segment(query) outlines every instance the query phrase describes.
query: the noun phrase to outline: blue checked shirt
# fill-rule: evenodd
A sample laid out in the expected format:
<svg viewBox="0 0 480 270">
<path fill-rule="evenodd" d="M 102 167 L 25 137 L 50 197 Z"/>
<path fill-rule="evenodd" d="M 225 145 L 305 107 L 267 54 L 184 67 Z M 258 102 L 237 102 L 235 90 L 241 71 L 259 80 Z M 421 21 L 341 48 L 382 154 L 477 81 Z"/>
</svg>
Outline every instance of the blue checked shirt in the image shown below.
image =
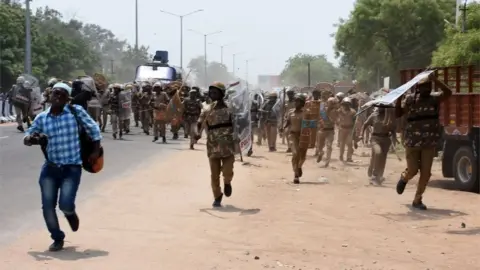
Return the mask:
<svg viewBox="0 0 480 270">
<path fill-rule="evenodd" d="M 82 163 L 80 152 L 80 144 L 77 123 L 75 117 L 70 110 L 67 104 L 60 115 L 56 116 L 50 114 L 50 108 L 36 116 L 30 128 L 26 131 L 26 135 L 29 136 L 34 133 L 42 133 L 46 135 L 48 139 L 47 153 L 49 161 L 57 165 L 81 165 Z M 94 121 L 82 107 L 78 105 L 73 105 L 79 121 L 87 133 L 93 141 L 100 141 L 102 138 L 98 124 Z"/>
</svg>

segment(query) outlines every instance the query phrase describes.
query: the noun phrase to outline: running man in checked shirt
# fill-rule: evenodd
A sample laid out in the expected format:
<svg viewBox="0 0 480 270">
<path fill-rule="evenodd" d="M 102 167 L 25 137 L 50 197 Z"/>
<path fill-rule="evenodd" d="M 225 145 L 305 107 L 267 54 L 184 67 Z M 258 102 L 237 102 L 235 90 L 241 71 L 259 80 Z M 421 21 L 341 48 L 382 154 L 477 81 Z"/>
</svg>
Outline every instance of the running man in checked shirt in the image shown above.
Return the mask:
<svg viewBox="0 0 480 270">
<path fill-rule="evenodd" d="M 71 110 L 75 110 L 79 123 L 95 144 L 95 152 L 90 156 L 91 160 L 98 158 L 100 151 L 100 142 L 102 138 L 98 124 L 88 114 L 81 106 L 68 104 L 72 89 L 66 83 L 56 83 L 52 89 L 51 96 L 51 107 L 37 116 L 32 125 L 26 132 L 24 144 L 28 146 L 35 144 L 40 136 L 47 138 L 48 142 L 46 148 L 46 161 L 41 170 L 39 180 L 44 220 L 54 242 L 50 246 L 49 251 L 58 251 L 63 249 L 65 234 L 60 228 L 56 212 L 57 199 L 60 209 L 64 214 L 73 232 L 79 229 L 79 219 L 75 209 L 75 200 L 82 173 L 82 162 L 77 120 Z"/>
</svg>

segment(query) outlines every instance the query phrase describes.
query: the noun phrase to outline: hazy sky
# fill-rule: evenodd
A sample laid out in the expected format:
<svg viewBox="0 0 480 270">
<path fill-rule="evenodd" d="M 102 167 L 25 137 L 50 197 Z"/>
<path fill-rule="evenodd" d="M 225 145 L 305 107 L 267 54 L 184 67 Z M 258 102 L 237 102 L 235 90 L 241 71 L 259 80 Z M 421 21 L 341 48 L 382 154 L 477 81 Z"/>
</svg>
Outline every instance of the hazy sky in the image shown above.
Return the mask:
<svg viewBox="0 0 480 270">
<path fill-rule="evenodd" d="M 168 50 L 171 64 L 180 65 L 180 19 L 160 12 L 159 9 L 178 14 L 185 14 L 198 9 L 204 9 L 204 11 L 184 18 L 184 34 L 183 59 L 185 68 L 190 59 L 204 53 L 204 37 L 186 30 L 190 28 L 200 32 L 207 33 L 219 31 L 223 32 L 209 37 L 207 41 L 218 45 L 207 45 L 207 60 L 220 62 L 220 44 L 233 44 L 224 48 L 224 62 L 231 71 L 233 63 L 233 53 L 241 53 L 236 58 L 236 74 L 245 79 L 246 74 L 246 60 L 249 59 L 249 80 L 255 83 L 258 75 L 279 74 L 285 65 L 285 61 L 291 56 L 297 53 L 326 54 L 329 60 L 336 63 L 333 52 L 334 39 L 329 35 L 335 31 L 333 25 L 341 17 L 347 17 L 353 6 L 354 0 L 338 0 L 334 1 L 318 0 L 299 0 L 293 1 L 255 0 L 232 1 L 220 0 L 195 0 L 173 1 L 139 0 L 139 44 L 149 46 L 152 53 L 156 50 Z M 61 12 L 67 20 L 73 18 L 90 23 L 98 24 L 105 28 L 112 30 L 115 35 L 133 44 L 135 40 L 135 0 L 86 0 L 78 1 L 56 0 L 33 0 L 32 7 L 48 6 Z"/>
</svg>

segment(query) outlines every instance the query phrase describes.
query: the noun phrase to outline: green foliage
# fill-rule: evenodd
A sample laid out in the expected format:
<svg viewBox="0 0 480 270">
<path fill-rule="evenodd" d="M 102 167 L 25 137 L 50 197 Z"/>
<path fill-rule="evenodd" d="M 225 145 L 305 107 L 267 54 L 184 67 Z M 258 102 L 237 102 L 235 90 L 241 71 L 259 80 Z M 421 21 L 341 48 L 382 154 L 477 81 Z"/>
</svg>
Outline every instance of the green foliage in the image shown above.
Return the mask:
<svg viewBox="0 0 480 270">
<path fill-rule="evenodd" d="M 432 53 L 437 48 L 437 44 L 444 38 L 445 20 L 454 20 L 455 0 L 358 0 L 348 19 L 342 20 L 336 25 L 338 29 L 335 35 L 335 48 L 337 56 L 341 58 L 341 65 L 354 73 L 357 80 L 362 84 L 371 87 L 375 87 L 378 79 L 384 76 L 390 76 L 393 85 L 398 84 L 399 80 L 398 70 L 408 68 L 423 68 L 430 65 Z"/>
<path fill-rule="evenodd" d="M 291 57 L 286 61 L 286 65 L 281 73 L 281 77 L 285 84 L 300 86 L 307 86 L 309 82 L 308 79 L 308 63 L 310 63 L 310 81 L 312 85 L 321 82 L 331 82 L 344 79 L 343 71 L 335 66 L 327 60 L 325 55 L 312 55 L 300 53 Z"/>
<path fill-rule="evenodd" d="M 480 62 L 480 3 L 473 2 L 467 5 L 467 14 L 465 28 L 465 32 L 460 31 L 462 30 L 461 24 L 456 28 L 450 24 L 445 27 L 445 33 L 446 37 L 433 55 L 432 64 L 434 66 L 468 65 L 474 64 L 478 65 Z"/>
<path fill-rule="evenodd" d="M 203 55 L 195 58 L 191 59 L 187 67 L 191 70 L 190 76 L 195 78 L 195 84 L 197 85 L 204 86 L 209 84 L 215 81 L 223 82 L 224 83 L 228 83 L 234 80 L 234 78 L 230 72 L 229 74 L 227 67 L 221 63 L 215 62 L 207 62 L 207 70 L 208 80 L 209 81 L 205 82 L 205 64 Z"/>
<path fill-rule="evenodd" d="M 108 77 L 123 82 L 134 80 L 135 67 L 152 59 L 148 52 L 148 48 L 142 46 L 137 50 L 133 48 L 124 40 L 120 40 L 110 31 L 94 24 L 85 24 L 76 20 L 65 21 L 59 12 L 47 6 L 39 9 L 31 15 L 32 55 L 32 72 L 44 84 L 50 76 L 70 80 L 80 75 L 91 74 L 98 72 L 105 73 Z M 13 84 L 17 76 L 24 72 L 25 44 L 25 9 L 16 1 L 0 0 L 0 88 L 6 90 Z"/>
</svg>

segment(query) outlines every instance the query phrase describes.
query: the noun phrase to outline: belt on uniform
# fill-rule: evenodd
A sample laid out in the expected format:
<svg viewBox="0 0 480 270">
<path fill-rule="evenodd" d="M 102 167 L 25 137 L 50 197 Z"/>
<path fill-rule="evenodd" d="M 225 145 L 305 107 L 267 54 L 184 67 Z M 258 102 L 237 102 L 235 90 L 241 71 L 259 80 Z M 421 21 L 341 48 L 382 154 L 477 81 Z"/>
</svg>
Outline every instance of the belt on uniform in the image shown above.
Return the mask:
<svg viewBox="0 0 480 270">
<path fill-rule="evenodd" d="M 208 125 L 207 123 L 207 130 L 212 130 L 220 128 L 224 128 L 233 127 L 233 123 L 229 122 L 228 123 L 224 123 L 213 125 Z"/>
<path fill-rule="evenodd" d="M 372 136 L 383 137 L 389 137 L 390 135 L 390 133 L 372 133 Z"/>
</svg>

